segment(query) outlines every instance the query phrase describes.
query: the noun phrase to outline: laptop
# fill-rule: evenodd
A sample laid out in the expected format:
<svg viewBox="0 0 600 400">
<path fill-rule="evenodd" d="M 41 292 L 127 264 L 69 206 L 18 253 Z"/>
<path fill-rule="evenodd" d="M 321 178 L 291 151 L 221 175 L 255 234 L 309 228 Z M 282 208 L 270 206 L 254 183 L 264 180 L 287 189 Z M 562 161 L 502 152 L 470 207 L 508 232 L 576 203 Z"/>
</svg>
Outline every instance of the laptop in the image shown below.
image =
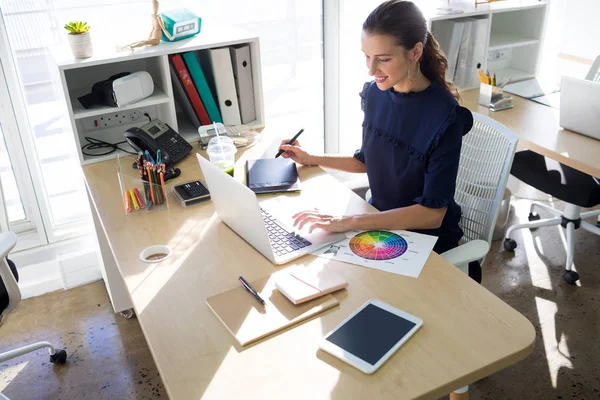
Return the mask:
<svg viewBox="0 0 600 400">
<path fill-rule="evenodd" d="M 561 127 L 600 140 L 600 83 L 595 82 L 588 80 L 574 78 L 563 76 L 561 82 L 560 112 L 559 123 Z"/>
<path fill-rule="evenodd" d="M 202 156 L 197 153 L 197 158 L 211 196 L 216 211 L 219 217 L 224 223 L 274 264 L 283 264 L 316 250 L 324 246 L 345 239 L 345 233 L 331 233 L 318 229 L 314 230 L 311 234 L 299 234 L 281 218 L 276 217 L 286 215 L 284 207 L 277 207 L 276 202 L 260 205 L 254 192 L 224 172 Z"/>
</svg>

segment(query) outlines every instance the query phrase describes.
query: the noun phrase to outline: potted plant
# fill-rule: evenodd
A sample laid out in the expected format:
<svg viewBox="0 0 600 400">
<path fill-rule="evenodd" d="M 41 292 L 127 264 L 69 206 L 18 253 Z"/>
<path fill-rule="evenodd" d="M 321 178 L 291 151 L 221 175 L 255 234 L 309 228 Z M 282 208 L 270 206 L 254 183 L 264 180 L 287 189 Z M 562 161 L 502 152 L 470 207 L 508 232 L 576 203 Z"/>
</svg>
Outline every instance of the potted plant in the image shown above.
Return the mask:
<svg viewBox="0 0 600 400">
<path fill-rule="evenodd" d="M 92 45 L 89 31 L 90 27 L 87 22 L 79 21 L 71 21 L 63 27 L 69 32 L 68 37 L 72 52 L 75 58 L 88 58 L 92 56 Z"/>
</svg>

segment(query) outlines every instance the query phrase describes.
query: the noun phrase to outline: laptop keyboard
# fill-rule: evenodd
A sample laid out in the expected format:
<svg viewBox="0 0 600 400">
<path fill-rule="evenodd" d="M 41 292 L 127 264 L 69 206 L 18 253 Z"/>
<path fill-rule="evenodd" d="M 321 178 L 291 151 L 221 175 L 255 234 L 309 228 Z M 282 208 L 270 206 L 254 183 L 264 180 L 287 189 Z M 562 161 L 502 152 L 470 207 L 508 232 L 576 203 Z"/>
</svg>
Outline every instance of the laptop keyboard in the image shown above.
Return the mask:
<svg viewBox="0 0 600 400">
<path fill-rule="evenodd" d="M 270 214 L 261 208 L 261 212 L 265 226 L 267 230 L 271 246 L 274 252 L 277 256 L 281 256 L 311 245 L 312 243 L 301 236 L 293 232 L 289 232 L 276 223 L 276 219 Z"/>
</svg>

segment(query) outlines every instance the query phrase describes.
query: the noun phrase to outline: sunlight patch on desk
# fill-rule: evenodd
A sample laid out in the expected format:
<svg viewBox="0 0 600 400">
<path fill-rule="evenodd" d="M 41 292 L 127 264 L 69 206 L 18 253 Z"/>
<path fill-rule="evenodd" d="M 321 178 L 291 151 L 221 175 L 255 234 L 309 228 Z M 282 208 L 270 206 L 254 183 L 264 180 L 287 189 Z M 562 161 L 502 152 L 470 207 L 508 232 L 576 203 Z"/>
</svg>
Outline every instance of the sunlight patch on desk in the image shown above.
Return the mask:
<svg viewBox="0 0 600 400">
<path fill-rule="evenodd" d="M 569 353 L 564 334 L 556 332 L 555 320 L 558 309 L 556 303 L 539 297 L 535 297 L 536 307 L 540 323 L 541 333 L 548 366 L 548 370 L 553 388 L 557 388 L 557 379 L 559 371 L 564 368 L 573 369 L 573 365 L 569 357 Z M 556 334 L 560 334 L 560 340 L 557 341 Z"/>
<path fill-rule="evenodd" d="M 335 367 L 342 362 L 326 354 L 326 360 L 332 360 L 333 366 L 324 360 L 315 365 L 312 361 L 315 357 L 321 359 L 318 355 L 319 350 L 313 341 L 306 338 L 322 337 L 324 329 L 320 319 L 316 318 L 286 331 L 266 338 L 257 344 L 249 346 L 238 351 L 234 346 L 223 352 L 223 359 L 211 378 L 208 385 L 202 394 L 202 398 L 217 399 L 230 399 L 237 389 L 231 387 L 232 383 L 238 388 L 251 387 L 253 393 L 261 393 L 264 399 L 291 397 L 289 398 L 310 399 L 320 397 L 325 393 L 329 392 L 333 393 L 340 381 L 341 373 L 340 369 Z M 280 364 L 287 363 L 280 370 L 278 376 L 266 375 L 265 371 L 273 371 L 273 364 Z M 290 349 L 282 355 L 282 349 Z M 303 377 L 302 381 L 298 381 L 298 377 Z"/>
<path fill-rule="evenodd" d="M 27 365 L 28 365 L 29 361 L 26 361 L 3 369 L 0 373 L 0 392 L 1 394 Z"/>
<path fill-rule="evenodd" d="M 201 243 L 207 232 L 214 224 L 220 222 L 215 212 L 201 231 L 195 231 L 194 228 L 205 221 L 201 221 L 191 220 L 184 223 L 182 228 L 178 231 L 168 243 L 172 250 L 171 256 L 158 264 L 152 274 L 160 275 L 160 279 L 152 279 L 152 285 L 139 285 L 131 294 L 135 298 L 136 310 L 140 315 L 148 305 L 163 288 L 164 286 L 179 269 L 196 247 Z M 143 286 L 143 290 L 137 290 L 137 289 Z M 152 278 L 150 276 L 146 279 Z"/>
</svg>

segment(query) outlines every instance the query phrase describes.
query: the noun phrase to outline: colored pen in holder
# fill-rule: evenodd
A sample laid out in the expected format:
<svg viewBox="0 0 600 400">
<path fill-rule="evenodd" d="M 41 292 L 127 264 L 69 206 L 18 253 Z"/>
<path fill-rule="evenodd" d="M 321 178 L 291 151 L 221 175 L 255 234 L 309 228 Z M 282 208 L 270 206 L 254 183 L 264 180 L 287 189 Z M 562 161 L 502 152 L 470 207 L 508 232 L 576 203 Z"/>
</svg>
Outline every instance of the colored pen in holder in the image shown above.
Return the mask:
<svg viewBox="0 0 600 400">
<path fill-rule="evenodd" d="M 166 193 L 164 181 L 165 166 L 162 162 L 156 163 L 149 154 L 145 154 L 139 153 L 135 160 L 134 165 L 137 170 L 130 168 L 121 168 L 121 163 L 126 166 L 132 165 L 131 157 L 118 157 L 118 175 L 125 213 L 130 214 L 139 211 L 154 211 L 168 208 L 168 197 Z M 159 154 L 156 161 L 160 160 Z"/>
</svg>

